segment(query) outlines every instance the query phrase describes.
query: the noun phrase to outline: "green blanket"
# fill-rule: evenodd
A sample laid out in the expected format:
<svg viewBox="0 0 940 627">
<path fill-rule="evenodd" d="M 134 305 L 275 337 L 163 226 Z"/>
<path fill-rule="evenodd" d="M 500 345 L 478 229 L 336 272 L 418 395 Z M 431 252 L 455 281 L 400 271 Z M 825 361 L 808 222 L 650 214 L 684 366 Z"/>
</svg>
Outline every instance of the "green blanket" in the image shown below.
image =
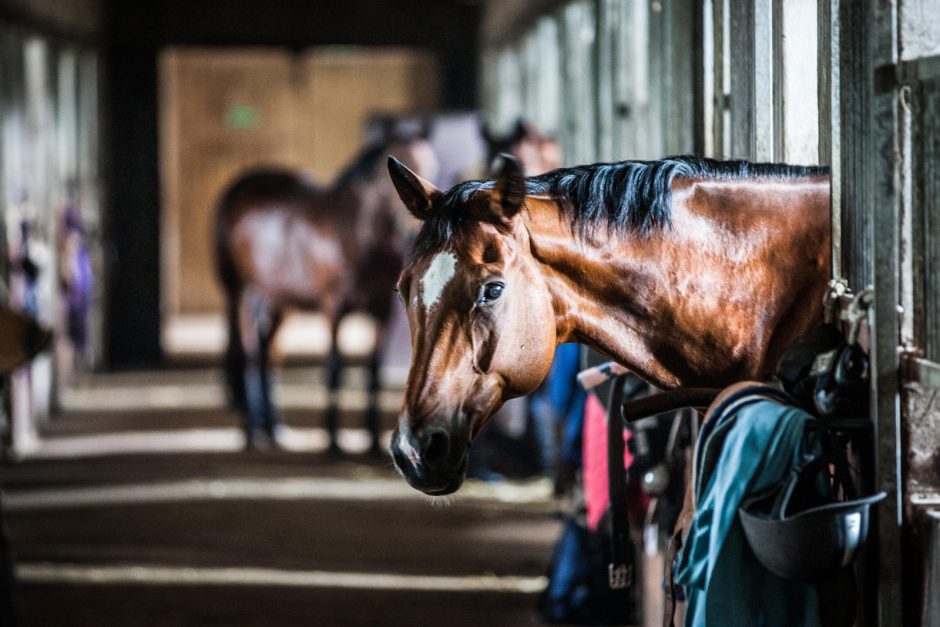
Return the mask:
<svg viewBox="0 0 940 627">
<path fill-rule="evenodd" d="M 812 417 L 801 409 L 760 399 L 736 409 L 734 415 L 724 417 L 721 426 L 730 422 L 730 428 L 711 430 L 707 438 L 721 433 L 725 439 L 711 475 L 700 482 L 696 513 L 678 563 L 676 581 L 683 586 L 687 600 L 686 625 L 732 627 L 816 626 L 820 624 L 815 586 L 783 579 L 766 570 L 757 560 L 747 543 L 737 513 L 742 500 L 779 482 L 807 455 L 818 455 L 821 447 L 815 432 L 804 429 Z"/>
</svg>

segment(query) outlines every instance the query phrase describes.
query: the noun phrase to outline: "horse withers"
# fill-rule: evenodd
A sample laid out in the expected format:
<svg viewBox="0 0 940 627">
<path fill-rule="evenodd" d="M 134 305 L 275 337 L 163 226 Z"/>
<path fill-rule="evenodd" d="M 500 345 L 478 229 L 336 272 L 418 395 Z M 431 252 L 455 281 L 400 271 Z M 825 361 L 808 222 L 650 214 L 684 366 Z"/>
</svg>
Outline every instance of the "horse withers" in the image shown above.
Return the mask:
<svg viewBox="0 0 940 627">
<path fill-rule="evenodd" d="M 379 451 L 379 372 L 384 331 L 394 299 L 393 288 L 401 270 L 409 236 L 416 228 L 384 171 L 385 158 L 391 154 L 430 178 L 438 162 L 421 132 L 406 137 L 394 134 L 364 150 L 329 186 L 316 185 L 295 171 L 277 168 L 258 168 L 241 175 L 223 192 L 216 209 L 215 244 L 218 274 L 225 293 L 229 339 L 225 357 L 226 380 L 231 402 L 243 415 L 247 448 L 277 447 L 280 424 L 272 396 L 270 364 L 272 341 L 286 312 L 291 309 L 319 310 L 326 317 L 330 332 L 330 348 L 327 360 L 329 396 L 326 420 L 331 452 L 337 453 L 338 409 L 336 399 L 343 359 L 337 343 L 340 322 L 347 313 L 358 310 L 368 313 L 377 321 L 378 337 L 369 365 L 369 399 L 366 417 L 373 452 Z"/>
<path fill-rule="evenodd" d="M 783 348 L 821 319 L 822 301 L 830 271 L 829 174 L 826 168 L 713 160 L 684 156 L 649 162 L 629 161 L 561 169 L 527 179 L 517 161 L 506 156 L 492 181 L 466 181 L 443 193 L 395 159 L 389 161 L 390 176 L 407 207 L 423 224 L 398 285 L 412 329 L 414 350 L 402 410 L 390 449 L 398 470 L 413 487 L 432 495 L 452 494 L 462 483 L 471 439 L 505 400 L 531 392 L 544 379 L 557 343 L 576 341 L 602 352 L 660 388 L 688 386 L 716 387 L 770 373 Z"/>
</svg>

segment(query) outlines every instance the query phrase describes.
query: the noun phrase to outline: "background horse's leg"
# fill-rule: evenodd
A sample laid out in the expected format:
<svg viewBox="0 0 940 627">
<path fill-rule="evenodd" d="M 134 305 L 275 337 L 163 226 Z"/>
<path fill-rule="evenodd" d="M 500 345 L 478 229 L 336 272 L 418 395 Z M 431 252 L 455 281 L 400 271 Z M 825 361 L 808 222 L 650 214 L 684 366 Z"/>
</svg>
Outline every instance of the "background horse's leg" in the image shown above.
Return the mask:
<svg viewBox="0 0 940 627">
<path fill-rule="evenodd" d="M 224 358 L 224 370 L 227 394 L 230 405 L 244 415 L 247 409 L 245 382 L 246 355 L 242 340 L 239 319 L 239 304 L 241 297 L 239 293 L 231 293 L 227 294 L 228 343 Z"/>
<path fill-rule="evenodd" d="M 373 316 L 376 326 L 376 336 L 374 348 L 370 358 L 368 376 L 368 391 L 369 399 L 365 419 L 371 440 L 369 454 L 373 456 L 386 456 L 387 452 L 380 447 L 381 416 L 380 400 L 381 388 L 381 369 L 389 352 L 395 324 L 404 324 L 407 328 L 407 319 L 396 296 L 384 293 L 377 296 L 370 309 L 369 313 Z"/>
<path fill-rule="evenodd" d="M 377 342 L 375 347 L 370 357 L 368 377 L 368 405 L 366 413 L 366 424 L 370 437 L 370 445 L 369 454 L 375 456 L 384 456 L 385 452 L 381 449 L 379 441 L 380 431 L 380 413 L 379 398 L 381 390 L 380 370 L 383 362 L 384 342 Z M 381 334 L 378 339 L 382 339 Z"/>
<path fill-rule="evenodd" d="M 271 341 L 263 341 L 269 334 L 264 331 L 271 327 L 271 310 L 260 295 L 246 291 L 241 300 L 240 313 L 240 327 L 246 366 L 244 371 L 245 408 L 244 413 L 245 447 L 251 449 L 265 446 L 265 438 L 261 437 L 267 424 L 270 402 L 270 378 L 268 372 L 268 349 Z"/>
<path fill-rule="evenodd" d="M 343 366 L 343 358 L 338 345 L 338 333 L 343 311 L 341 310 L 337 315 L 330 317 L 330 349 L 326 364 L 327 372 L 328 399 L 325 420 L 329 438 L 329 447 L 328 452 L 333 455 L 338 455 L 342 453 L 338 443 L 338 421 L 339 417 L 338 398 L 338 392 L 340 385 L 340 379 Z"/>
<path fill-rule="evenodd" d="M 260 379 L 263 427 L 275 447 L 279 446 L 280 421 L 277 409 L 273 401 L 271 351 L 272 344 L 277 331 L 283 319 L 283 314 L 279 311 L 270 311 L 263 318 L 264 324 L 259 324 L 258 329 L 260 364 Z"/>
</svg>

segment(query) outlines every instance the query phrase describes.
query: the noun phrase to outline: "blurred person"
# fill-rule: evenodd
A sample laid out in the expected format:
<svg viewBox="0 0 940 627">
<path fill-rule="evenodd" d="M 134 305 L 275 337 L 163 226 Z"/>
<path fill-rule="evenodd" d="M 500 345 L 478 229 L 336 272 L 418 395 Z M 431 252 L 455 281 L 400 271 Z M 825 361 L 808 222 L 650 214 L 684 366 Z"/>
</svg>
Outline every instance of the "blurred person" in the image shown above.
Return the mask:
<svg viewBox="0 0 940 627">
<path fill-rule="evenodd" d="M 13 310 L 6 306 L 0 306 L 0 376 L 6 376 L 26 364 L 34 357 L 49 346 L 52 336 L 51 332 L 39 325 L 33 318 Z M 0 625 L 7 627 L 20 627 L 24 622 L 20 591 L 15 577 L 14 562 L 5 526 L 2 517 L 2 501 L 0 501 Z"/>
<path fill-rule="evenodd" d="M 94 286 L 91 252 L 88 245 L 86 231 L 78 202 L 76 186 L 71 182 L 61 216 L 59 271 L 60 288 L 64 297 L 62 317 L 71 352 L 64 365 L 71 366 L 86 359 L 88 355 L 88 334 Z"/>
</svg>

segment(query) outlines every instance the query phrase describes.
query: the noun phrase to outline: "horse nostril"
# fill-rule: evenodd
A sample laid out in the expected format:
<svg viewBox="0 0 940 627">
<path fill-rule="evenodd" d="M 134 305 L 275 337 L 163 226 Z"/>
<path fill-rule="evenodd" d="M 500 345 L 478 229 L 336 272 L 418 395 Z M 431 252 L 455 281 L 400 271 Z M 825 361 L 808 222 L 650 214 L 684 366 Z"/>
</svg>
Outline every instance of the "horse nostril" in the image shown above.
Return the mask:
<svg viewBox="0 0 940 627">
<path fill-rule="evenodd" d="M 449 452 L 449 437 L 445 431 L 436 430 L 430 433 L 425 448 L 423 456 L 425 463 L 431 466 L 436 466 L 446 458 Z"/>
<path fill-rule="evenodd" d="M 405 454 L 393 439 L 393 442 L 390 448 L 390 452 L 394 462 L 401 472 L 402 471 L 410 466 L 410 462 Z"/>
</svg>

